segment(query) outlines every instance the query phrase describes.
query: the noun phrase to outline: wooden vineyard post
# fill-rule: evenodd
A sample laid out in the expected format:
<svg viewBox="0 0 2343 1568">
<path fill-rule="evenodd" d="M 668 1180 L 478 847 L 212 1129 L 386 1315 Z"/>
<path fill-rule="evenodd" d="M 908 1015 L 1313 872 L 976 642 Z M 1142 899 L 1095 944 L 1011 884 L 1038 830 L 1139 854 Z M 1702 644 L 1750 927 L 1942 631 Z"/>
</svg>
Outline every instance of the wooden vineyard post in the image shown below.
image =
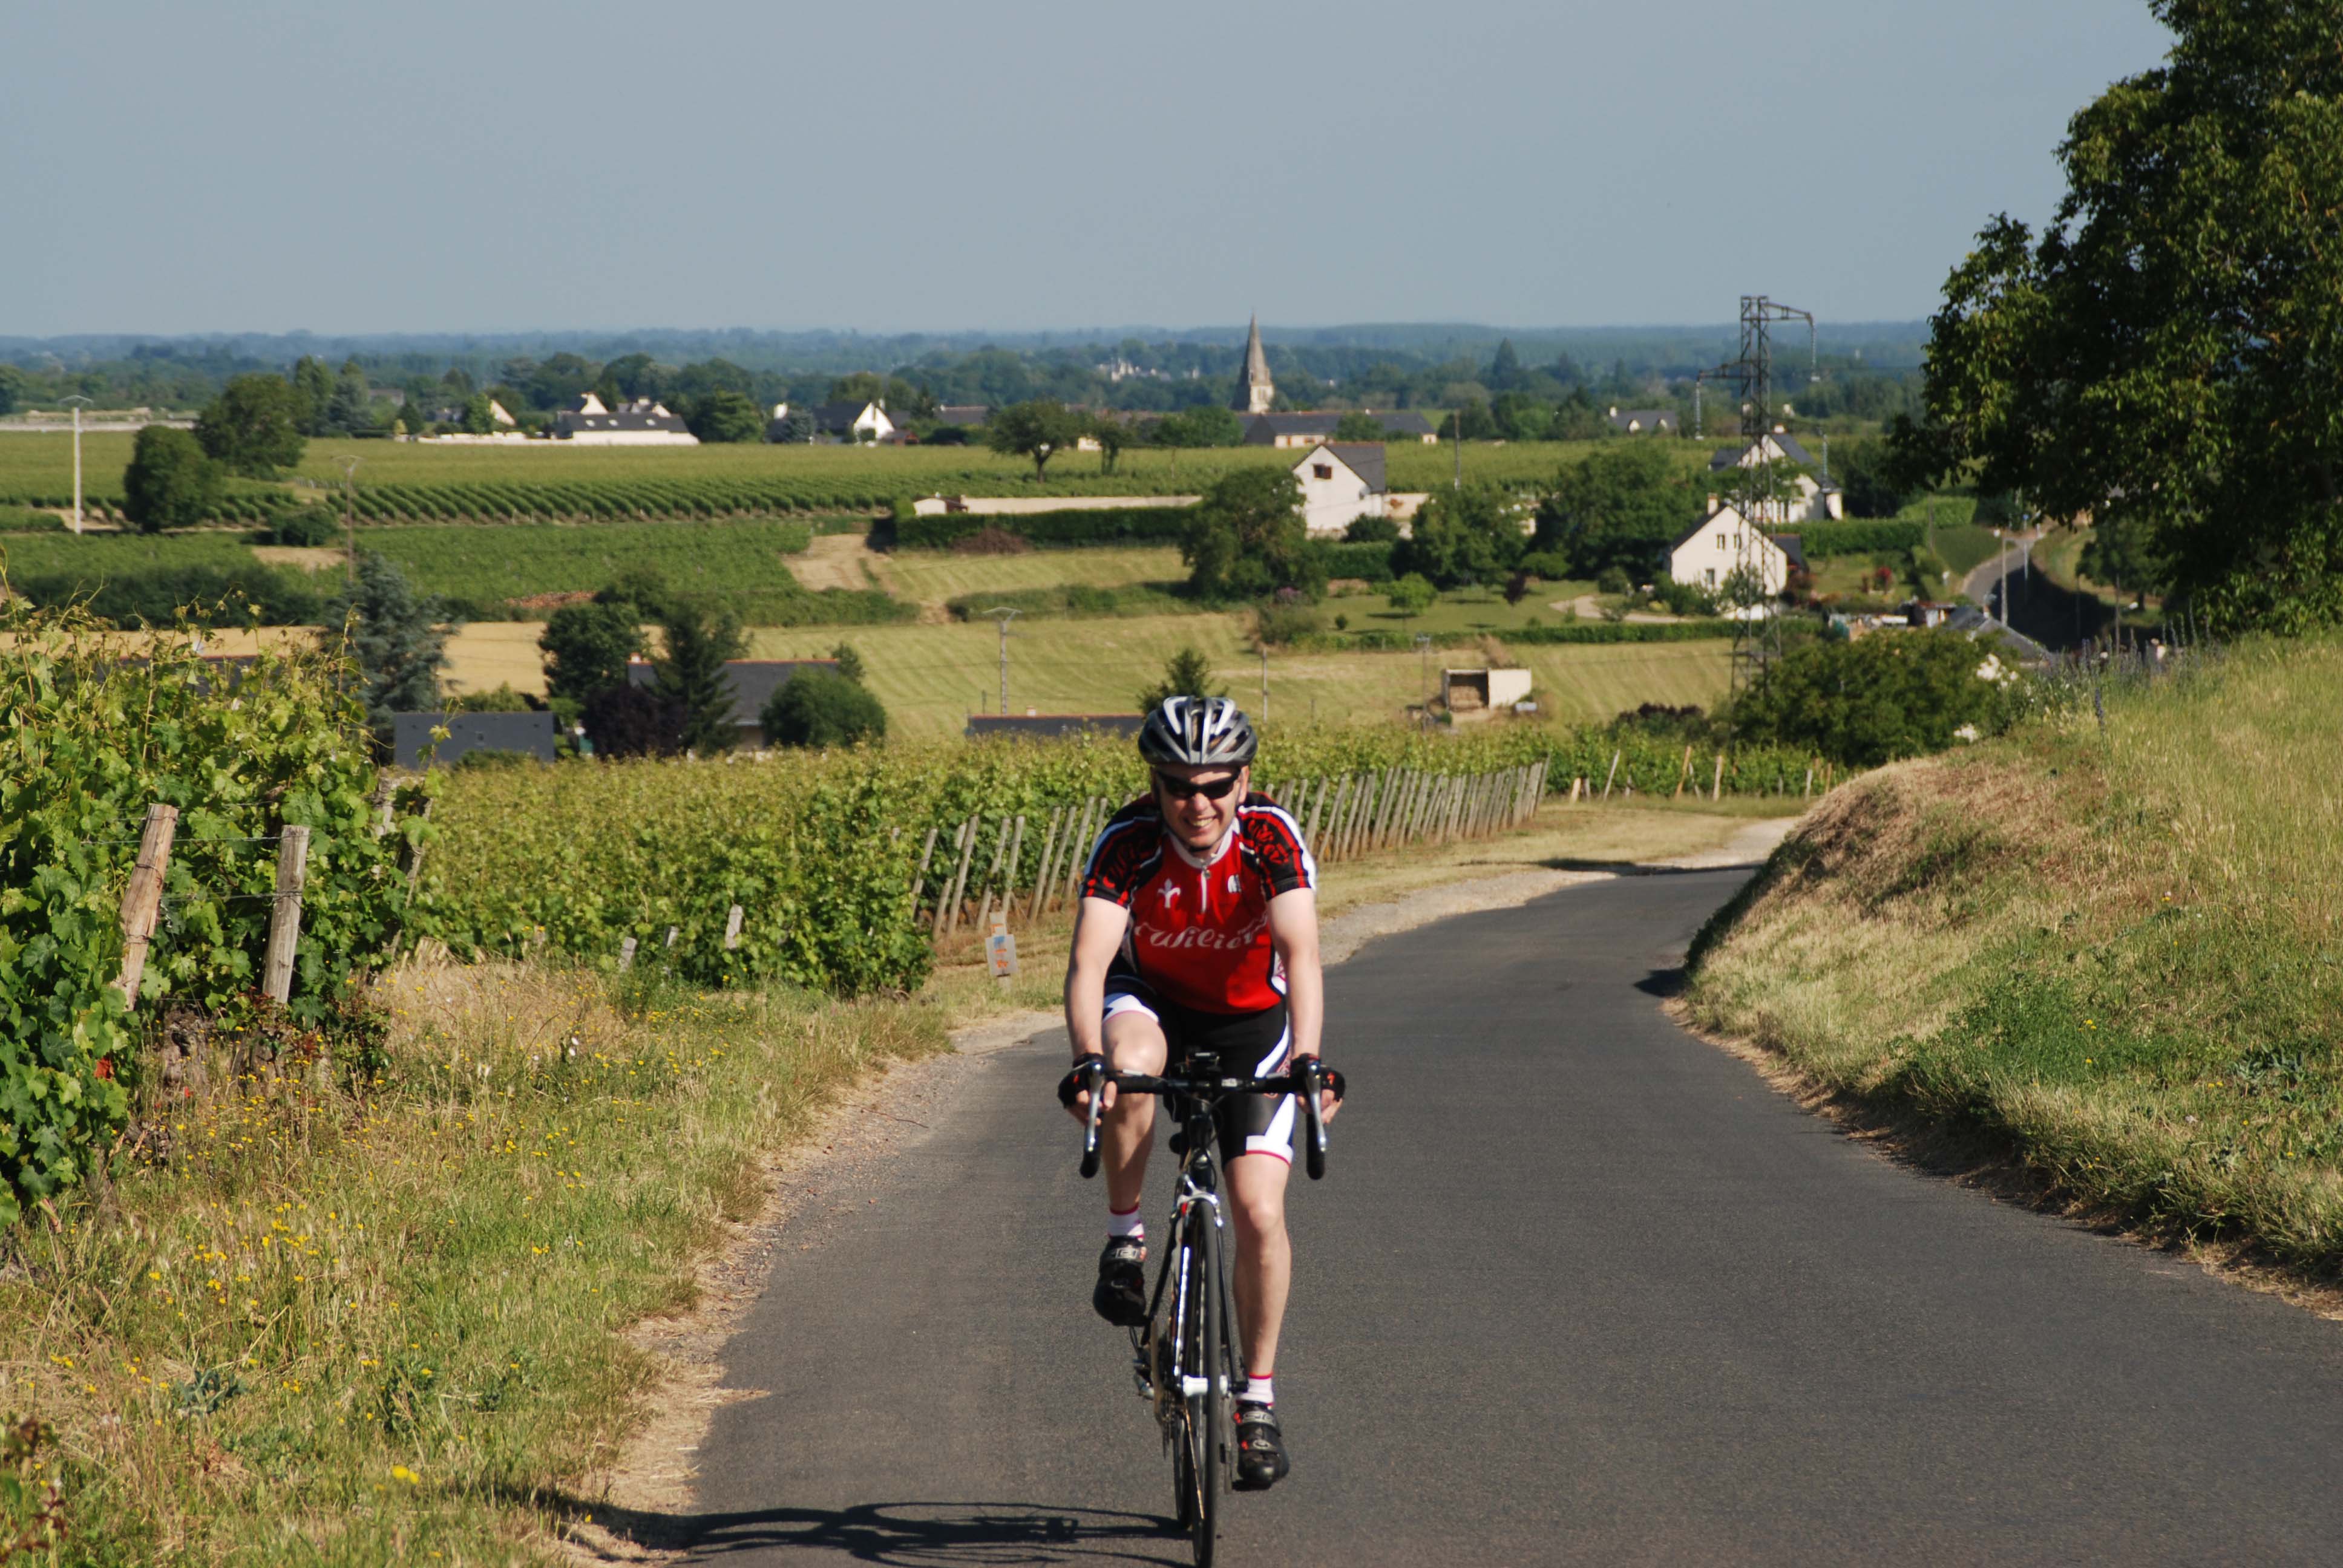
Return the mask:
<svg viewBox="0 0 2343 1568">
<path fill-rule="evenodd" d="M 122 992 L 127 1010 L 136 1009 L 146 954 L 160 909 L 164 879 L 176 831 L 176 808 L 158 803 L 150 806 L 143 829 L 138 856 L 123 899 L 120 919 L 126 946 L 116 988 Z"/>
<path fill-rule="evenodd" d="M 618 970 L 622 974 L 630 970 L 639 949 L 639 940 L 631 934 L 623 939 L 618 961 Z"/>
<path fill-rule="evenodd" d="M 265 955 L 263 990 L 271 1000 L 282 1005 L 288 1000 L 297 948 L 310 830 L 306 826 L 289 825 L 282 829 L 272 912 Z"/>
<path fill-rule="evenodd" d="M 1614 781 L 1616 776 L 1623 753 L 1620 749 L 1615 749 L 1601 799 L 1606 803 L 1611 795 Z"/>
<path fill-rule="evenodd" d="M 1712 803 L 1721 799 L 1721 785 L 1725 764 L 1724 753 L 1718 752 L 1715 758 L 1710 797 Z"/>
<path fill-rule="evenodd" d="M 1095 842 L 1099 829 L 1093 823 L 1098 809 L 1098 798 L 1092 796 L 1083 802 L 1072 852 L 1069 855 L 1059 900 L 1070 909 L 1076 907 L 1079 901 L 1081 879 L 1087 868 L 1087 846 Z"/>
<path fill-rule="evenodd" d="M 1327 778 L 1322 776 L 1318 780 L 1305 830 L 1305 839 L 1315 848 L 1319 843 L 1318 832 L 1331 782 Z"/>
<path fill-rule="evenodd" d="M 739 950 L 745 912 L 743 906 L 734 903 L 729 909 L 723 941 L 724 950 L 730 951 Z"/>
<path fill-rule="evenodd" d="M 1684 750 L 1679 775 L 1672 798 L 1680 799 L 1690 778 L 1694 748 L 1688 744 Z"/>
<path fill-rule="evenodd" d="M 1350 779 L 1344 776 L 1334 791 L 1334 798 L 1327 811 L 1325 838 L 1321 849 L 1322 858 L 1330 862 L 1340 859 L 1339 825 L 1350 787 Z"/>
<path fill-rule="evenodd" d="M 1007 919 L 1012 904 L 1012 890 L 1027 819 L 1021 813 L 1014 819 L 1014 837 L 1008 838 L 1009 819 L 1003 818 L 1004 838 L 1008 839 L 1004 860 L 997 843 L 994 869 L 988 869 L 983 903 L 977 923 L 990 933 L 991 910 L 996 891 L 994 881 L 997 869 L 999 886 L 997 890 L 1003 920 Z"/>
<path fill-rule="evenodd" d="M 973 850 L 977 819 L 973 816 L 961 826 L 955 846 L 959 855 L 956 870 L 948 875 L 939 890 L 940 893 L 930 925 L 931 936 L 939 938 L 948 933 L 959 900 L 960 889 L 964 885 Z"/>
<path fill-rule="evenodd" d="M 1051 883 L 1055 857 L 1060 849 L 1061 826 L 1071 828 L 1071 822 L 1061 823 L 1067 809 L 1053 808 L 1046 831 L 1031 898 L 1028 904 L 1026 916 L 1029 925 L 1039 918 L 1043 900 Z"/>
<path fill-rule="evenodd" d="M 979 884 L 979 889 L 983 894 L 981 908 L 975 923 L 980 927 L 988 922 L 991 900 L 991 890 L 994 879 L 1000 872 L 1011 833 L 1011 819 L 1005 812 L 1001 818 L 991 858 Z"/>
<path fill-rule="evenodd" d="M 1812 794 L 1812 788 L 1814 773 L 1814 769 L 1811 761 L 1805 771 L 1804 782 L 1802 786 L 1802 799 L 1810 799 Z"/>
<path fill-rule="evenodd" d="M 675 948 L 679 933 L 679 927 L 671 924 L 667 930 L 664 943 L 665 948 L 670 951 Z"/>
<path fill-rule="evenodd" d="M 915 920 L 925 888 L 926 878 L 940 829 L 931 826 L 928 832 L 922 853 L 912 886 L 910 906 L 912 915 Z"/>
</svg>

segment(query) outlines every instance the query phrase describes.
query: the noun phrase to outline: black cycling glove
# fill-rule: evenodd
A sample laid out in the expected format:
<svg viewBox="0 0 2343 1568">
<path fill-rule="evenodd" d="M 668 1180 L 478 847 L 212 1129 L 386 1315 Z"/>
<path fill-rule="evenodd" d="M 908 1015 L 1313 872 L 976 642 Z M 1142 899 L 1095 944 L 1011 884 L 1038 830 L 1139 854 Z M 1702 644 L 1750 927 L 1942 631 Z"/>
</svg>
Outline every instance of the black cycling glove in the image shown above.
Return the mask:
<svg viewBox="0 0 2343 1568">
<path fill-rule="evenodd" d="M 1107 1060 L 1101 1053 L 1086 1053 L 1076 1060 L 1072 1068 L 1061 1080 L 1058 1087 L 1058 1095 L 1063 1106 L 1070 1109 L 1075 1106 L 1078 1096 L 1091 1086 L 1090 1070 L 1094 1067 L 1103 1070 Z"/>
</svg>

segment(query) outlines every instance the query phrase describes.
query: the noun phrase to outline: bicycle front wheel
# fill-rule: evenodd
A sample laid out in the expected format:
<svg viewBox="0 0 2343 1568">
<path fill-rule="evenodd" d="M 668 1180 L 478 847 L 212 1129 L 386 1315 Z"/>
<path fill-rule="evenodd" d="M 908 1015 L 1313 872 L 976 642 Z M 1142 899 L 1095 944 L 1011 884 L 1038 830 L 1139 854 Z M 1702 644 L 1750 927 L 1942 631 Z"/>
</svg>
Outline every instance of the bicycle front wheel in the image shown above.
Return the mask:
<svg viewBox="0 0 2343 1568">
<path fill-rule="evenodd" d="M 1202 1381 L 1202 1391 L 1183 1398 L 1183 1431 L 1177 1480 L 1182 1487 L 1181 1519 L 1190 1529 L 1196 1568 L 1211 1568 L 1214 1556 L 1219 1503 L 1225 1492 L 1229 1442 L 1222 1271 L 1220 1266 L 1218 1230 L 1206 1220 L 1192 1228 L 1185 1262 L 1181 1362 L 1184 1374 Z"/>
</svg>

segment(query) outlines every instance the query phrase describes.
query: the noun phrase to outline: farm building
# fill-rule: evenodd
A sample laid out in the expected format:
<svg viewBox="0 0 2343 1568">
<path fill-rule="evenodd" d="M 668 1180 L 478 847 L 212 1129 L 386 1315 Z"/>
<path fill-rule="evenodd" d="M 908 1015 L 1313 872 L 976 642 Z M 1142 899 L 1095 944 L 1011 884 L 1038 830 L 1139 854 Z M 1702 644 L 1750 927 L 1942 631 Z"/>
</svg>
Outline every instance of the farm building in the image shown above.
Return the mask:
<svg viewBox="0 0 2343 1568">
<path fill-rule="evenodd" d="M 579 445 L 677 446 L 699 444 L 679 417 L 656 400 L 645 398 L 621 403 L 615 408 L 605 406 L 596 394 L 588 392 L 574 398 L 557 415 L 553 437 Z"/>
<path fill-rule="evenodd" d="M 516 712 L 434 712 L 393 714 L 393 750 L 397 767 L 420 771 L 425 766 L 427 752 L 431 762 L 443 767 L 474 752 L 515 753 L 550 762 L 556 759 L 557 722 L 550 711 Z M 432 731 L 443 726 L 449 731 L 447 739 L 434 745 Z"/>
<path fill-rule="evenodd" d="M 1302 510 L 1308 533 L 1315 538 L 1339 538 L 1357 518 L 1386 515 L 1388 504 L 1384 449 L 1381 443 L 1344 443 L 1321 442 L 1306 452 L 1292 469 L 1302 487 Z"/>
<path fill-rule="evenodd" d="M 1728 504 L 1718 507 L 1669 547 L 1667 571 L 1675 581 L 1712 589 L 1721 588 L 1736 568 L 1745 565 L 1755 573 L 1766 600 L 1783 591 L 1794 565 L 1805 564 L 1796 535 L 1774 536 L 1747 521 L 1737 508 Z"/>
<path fill-rule="evenodd" d="M 731 699 L 731 715 L 739 745 L 760 746 L 769 743 L 761 724 L 762 710 L 777 690 L 802 669 L 837 669 L 836 659 L 771 660 L 742 659 L 726 661 L 725 681 Z M 636 658 L 627 668 L 629 685 L 649 688 L 657 679 L 656 668 L 647 660 Z"/>
<path fill-rule="evenodd" d="M 1612 427 L 1624 434 L 1676 434 L 1678 427 L 1677 415 L 1672 410 L 1664 408 L 1625 409 L 1614 406 L 1608 408 L 1606 417 Z"/>
<path fill-rule="evenodd" d="M 1814 458 L 1795 437 L 1776 431 L 1742 447 L 1717 448 L 1709 464 L 1712 477 L 1725 475 L 1736 468 L 1755 467 L 1763 463 L 1785 463 L 1796 466 L 1788 481 L 1789 494 L 1757 506 L 1757 520 L 1770 527 L 1795 521 L 1824 520 L 1844 517 L 1844 499 L 1839 486 L 1802 470 L 1816 467 Z"/>
<path fill-rule="evenodd" d="M 1442 702 L 1455 720 L 1462 722 L 1486 719 L 1500 710 L 1512 709 L 1515 704 L 1527 700 L 1533 688 L 1534 675 L 1527 668 L 1444 668 L 1442 672 Z"/>
<path fill-rule="evenodd" d="M 964 733 L 969 739 L 997 735 L 1043 739 L 1061 738 L 1090 732 L 1123 737 L 1135 737 L 1144 721 L 1144 714 L 1042 714 L 1030 710 L 1022 715 L 970 714 Z"/>
</svg>

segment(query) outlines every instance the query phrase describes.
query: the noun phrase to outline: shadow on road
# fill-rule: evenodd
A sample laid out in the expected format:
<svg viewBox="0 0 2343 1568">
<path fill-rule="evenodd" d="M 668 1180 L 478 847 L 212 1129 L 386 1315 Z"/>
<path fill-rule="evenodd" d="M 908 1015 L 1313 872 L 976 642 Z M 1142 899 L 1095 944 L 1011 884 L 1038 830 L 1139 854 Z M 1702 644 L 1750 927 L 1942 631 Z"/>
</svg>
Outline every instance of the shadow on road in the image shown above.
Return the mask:
<svg viewBox="0 0 2343 1568">
<path fill-rule="evenodd" d="M 1685 990 L 1688 981 L 1685 968 L 1679 966 L 1652 970 L 1635 983 L 1635 990 L 1664 1000 L 1678 996 Z"/>
<path fill-rule="evenodd" d="M 1762 867 L 1762 860 L 1694 866 L 1669 866 L 1628 860 L 1585 858 L 1554 857 L 1538 862 L 1543 868 L 1555 870 L 1606 872 L 1623 876 L 1670 876 L 1707 874 L 1723 871 L 1753 871 Z"/>
<path fill-rule="evenodd" d="M 541 1508 L 548 1503 L 639 1547 L 667 1551 L 688 1550 L 695 1560 L 715 1560 L 738 1553 L 793 1549 L 827 1550 L 866 1563 L 890 1564 L 1049 1564 L 1079 1563 L 1178 1563 L 1188 1560 L 1184 1533 L 1167 1517 L 1016 1503 L 903 1503 L 866 1504 L 840 1511 L 779 1508 L 734 1513 L 670 1514 L 633 1510 L 538 1493 L 531 1500 Z"/>
</svg>

